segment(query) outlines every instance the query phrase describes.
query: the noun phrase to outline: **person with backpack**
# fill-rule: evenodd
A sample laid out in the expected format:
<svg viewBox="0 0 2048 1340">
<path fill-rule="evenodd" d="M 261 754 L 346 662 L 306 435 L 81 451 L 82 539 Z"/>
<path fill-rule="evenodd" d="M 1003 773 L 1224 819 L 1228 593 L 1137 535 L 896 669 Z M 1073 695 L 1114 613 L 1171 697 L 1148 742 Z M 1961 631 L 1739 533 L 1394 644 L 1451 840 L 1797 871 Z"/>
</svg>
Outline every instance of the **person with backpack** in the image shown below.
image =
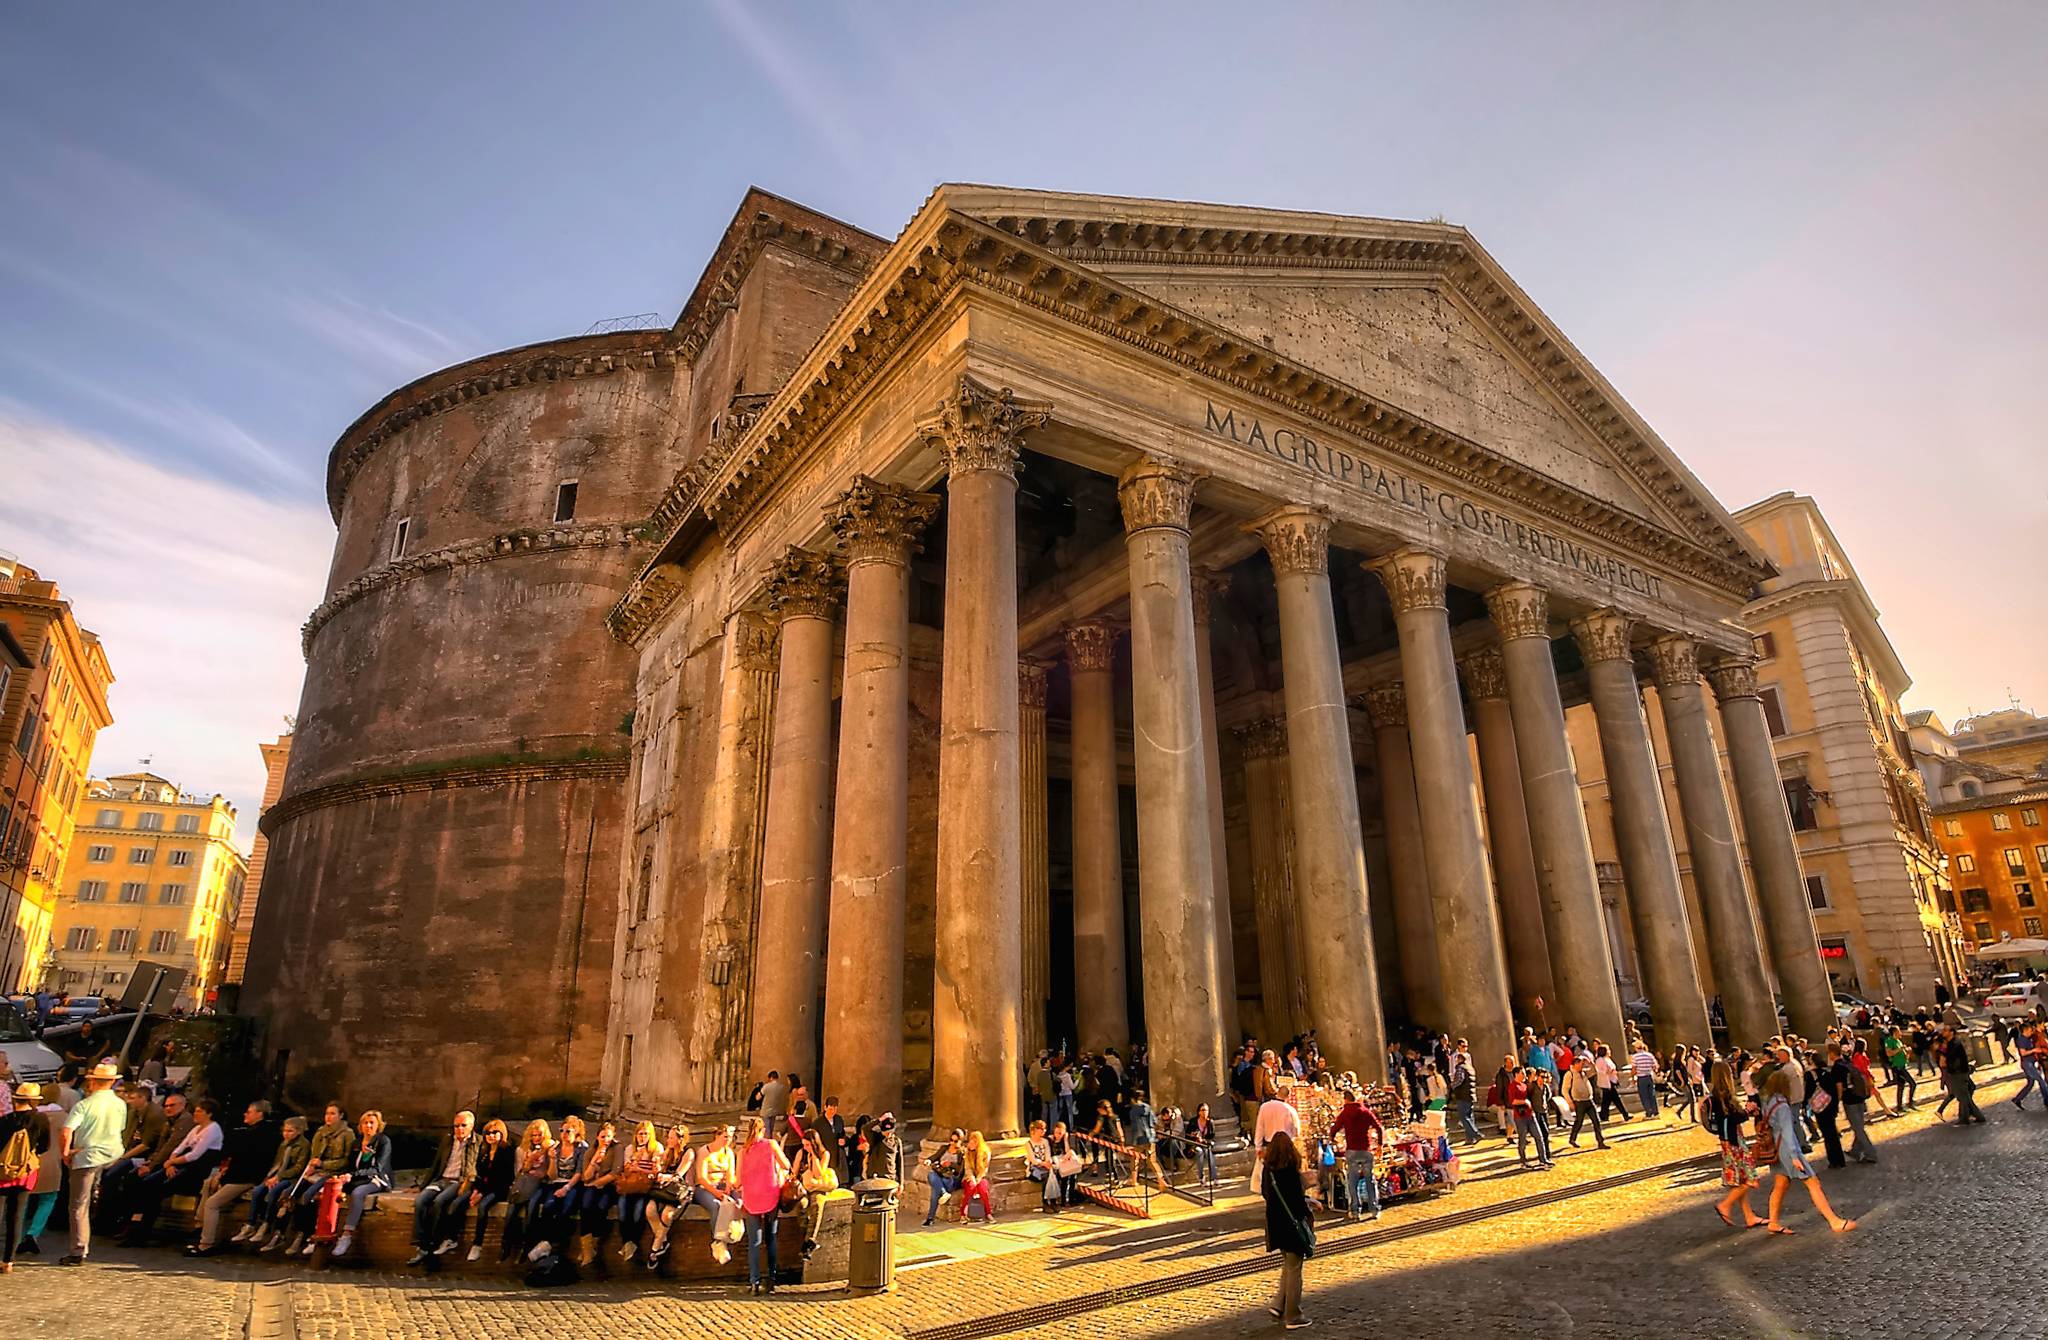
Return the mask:
<svg viewBox="0 0 2048 1340">
<path fill-rule="evenodd" d="M 1865 1128 L 1867 1105 L 1874 1096 L 1881 1098 L 1870 1078 L 1862 1042 L 1858 1040 L 1853 1044 L 1856 1050 L 1845 1056 L 1840 1054 L 1840 1044 L 1830 1044 L 1832 1064 L 1847 1067 L 1842 1096 L 1843 1115 L 1848 1121 L 1852 1138 L 1848 1154 L 1859 1163 L 1876 1163 L 1877 1159 Z"/>
<path fill-rule="evenodd" d="M 1917 1105 L 1917 1082 L 1910 1067 L 1911 1047 L 1901 1036 L 1899 1027 L 1896 1023 L 1886 1027 L 1881 1044 L 1881 1057 L 1894 1087 L 1892 1105 L 1895 1115 Z"/>
<path fill-rule="evenodd" d="M 0 1273 L 12 1273 L 19 1244 L 25 1239 L 30 1201 L 41 1169 L 42 1157 L 53 1141 L 49 1117 L 38 1109 L 42 1098 L 39 1084 L 24 1083 L 12 1094 L 12 1110 L 0 1118 Z"/>
</svg>

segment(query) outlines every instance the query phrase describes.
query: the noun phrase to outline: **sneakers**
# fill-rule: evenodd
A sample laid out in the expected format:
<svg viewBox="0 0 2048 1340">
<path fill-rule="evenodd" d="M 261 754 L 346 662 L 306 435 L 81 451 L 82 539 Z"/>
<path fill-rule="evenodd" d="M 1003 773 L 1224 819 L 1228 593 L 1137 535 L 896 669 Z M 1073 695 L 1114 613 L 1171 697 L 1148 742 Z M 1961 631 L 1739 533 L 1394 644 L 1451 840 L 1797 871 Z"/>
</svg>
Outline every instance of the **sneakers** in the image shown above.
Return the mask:
<svg viewBox="0 0 2048 1340">
<path fill-rule="evenodd" d="M 407 1258 L 406 1265 L 410 1267 L 423 1264 L 428 1258 L 429 1253 L 423 1248 L 418 1248 Z"/>
<path fill-rule="evenodd" d="M 474 1263 L 480 1260 L 482 1255 L 481 1245 L 471 1246 L 465 1259 L 469 1262 Z"/>
<path fill-rule="evenodd" d="M 253 1225 L 246 1225 L 233 1236 L 230 1241 L 236 1243 L 246 1242 L 257 1235 L 257 1228 Z"/>
<path fill-rule="evenodd" d="M 622 1245 L 618 1254 L 621 1259 L 629 1263 L 634 1259 L 637 1249 L 637 1243 L 629 1241 Z"/>
<path fill-rule="evenodd" d="M 307 1240 L 299 1250 L 299 1254 L 306 1257 L 310 1257 L 314 1255 L 319 1245 L 317 1239 L 313 1240 Z"/>
<path fill-rule="evenodd" d="M 1304 1329 L 1313 1325 L 1313 1320 L 1305 1316 L 1300 1316 L 1283 1323 L 1285 1329 L 1289 1330 Z"/>
<path fill-rule="evenodd" d="M 88 1260 L 83 1254 L 71 1253 L 61 1258 L 59 1262 L 60 1266 L 73 1267 L 84 1266 Z"/>
<path fill-rule="evenodd" d="M 458 1249 L 459 1243 L 453 1239 L 446 1239 L 436 1248 L 433 1254 L 437 1256 L 444 1256 Z"/>
<path fill-rule="evenodd" d="M 537 1263 L 552 1250 L 552 1243 L 547 1240 L 540 1240 L 527 1254 L 527 1259 L 531 1262 Z"/>
</svg>

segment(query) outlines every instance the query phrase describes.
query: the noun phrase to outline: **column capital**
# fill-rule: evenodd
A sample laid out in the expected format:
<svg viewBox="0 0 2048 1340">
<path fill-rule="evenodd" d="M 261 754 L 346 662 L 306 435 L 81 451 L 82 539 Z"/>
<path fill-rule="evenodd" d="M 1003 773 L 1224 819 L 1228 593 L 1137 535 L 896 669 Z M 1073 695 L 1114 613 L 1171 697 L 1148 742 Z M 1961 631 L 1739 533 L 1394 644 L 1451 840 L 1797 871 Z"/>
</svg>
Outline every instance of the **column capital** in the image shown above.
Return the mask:
<svg viewBox="0 0 2048 1340">
<path fill-rule="evenodd" d="M 1247 759 L 1283 757 L 1288 753 L 1288 736 L 1285 716 L 1276 715 L 1255 720 L 1233 729 L 1233 733 Z"/>
<path fill-rule="evenodd" d="M 1508 685 L 1503 655 L 1498 648 L 1487 647 L 1473 651 L 1459 661 L 1468 696 L 1475 702 L 1491 700 L 1506 700 L 1508 696 Z"/>
<path fill-rule="evenodd" d="M 1126 468 L 1118 478 L 1118 495 L 1126 531 L 1132 533 L 1148 529 L 1172 529 L 1187 533 L 1189 526 L 1196 485 L 1207 476 L 1206 472 L 1189 469 L 1175 461 L 1162 458 L 1144 457 Z"/>
<path fill-rule="evenodd" d="M 1724 703 L 1743 697 L 1759 698 L 1755 660 L 1750 657 L 1725 657 L 1706 667 L 1705 673 L 1718 701 Z"/>
<path fill-rule="evenodd" d="M 849 566 L 876 561 L 904 567 L 917 548 L 917 538 L 936 513 L 940 500 L 936 495 L 916 492 L 879 481 L 867 475 L 857 475 L 851 486 L 824 510 Z"/>
<path fill-rule="evenodd" d="M 1063 631 L 1066 643 L 1070 669 L 1079 672 L 1108 671 L 1113 668 L 1116 641 L 1120 630 L 1113 622 L 1102 619 L 1090 619 L 1067 625 Z"/>
<path fill-rule="evenodd" d="M 1378 576 L 1386 590 L 1395 615 L 1421 609 L 1446 609 L 1445 582 L 1446 560 L 1443 554 L 1424 549 L 1407 547 L 1367 562 L 1362 566 Z"/>
<path fill-rule="evenodd" d="M 776 668 L 777 646 L 777 624 L 765 613 L 751 608 L 736 612 L 729 621 L 729 635 L 735 639 L 735 663 L 742 672 L 770 673 Z"/>
<path fill-rule="evenodd" d="M 1330 519 L 1326 509 L 1306 506 L 1289 506 L 1275 510 L 1248 524 L 1244 529 L 1260 537 L 1276 576 L 1304 574 L 1323 575 L 1328 573 Z"/>
<path fill-rule="evenodd" d="M 1485 597 L 1489 611 L 1503 641 L 1525 638 L 1550 639 L 1547 592 L 1527 582 L 1509 582 L 1489 589 Z"/>
<path fill-rule="evenodd" d="M 830 556 L 790 545 L 771 565 L 763 583 L 764 604 L 769 614 L 778 622 L 805 617 L 832 620 L 843 591 L 843 578 Z"/>
<path fill-rule="evenodd" d="M 1569 625 L 1581 651 L 1582 658 L 1589 664 L 1605 661 L 1627 661 L 1631 659 L 1630 638 L 1633 622 L 1630 617 L 1612 608 L 1600 610 L 1572 619 Z"/>
<path fill-rule="evenodd" d="M 1697 645 L 1692 639 L 1676 634 L 1666 634 L 1654 640 L 1649 648 L 1654 674 L 1654 682 L 1660 691 L 1697 685 L 1699 677 Z"/>
<path fill-rule="evenodd" d="M 1209 623 L 1211 598 L 1227 591 L 1232 581 L 1228 573 L 1209 568 L 1195 568 L 1192 573 L 1192 588 L 1191 592 L 1194 622 L 1199 628 Z"/>
<path fill-rule="evenodd" d="M 1018 683 L 1019 703 L 1022 707 L 1041 710 L 1045 709 L 1047 697 L 1047 671 L 1045 666 L 1036 660 L 1026 658 L 1019 661 L 1018 670 Z"/>
<path fill-rule="evenodd" d="M 941 450 L 949 476 L 989 470 L 1014 478 L 1020 457 L 1023 434 L 1046 423 L 1052 410 L 1048 402 L 1019 400 L 1009 387 L 992 388 L 964 373 L 952 391 L 941 403 L 936 412 L 916 424 L 917 435 Z"/>
<path fill-rule="evenodd" d="M 1407 709 L 1404 685 L 1399 681 L 1371 686 L 1350 700 L 1365 710 L 1374 729 L 1405 728 L 1407 723 Z"/>
</svg>

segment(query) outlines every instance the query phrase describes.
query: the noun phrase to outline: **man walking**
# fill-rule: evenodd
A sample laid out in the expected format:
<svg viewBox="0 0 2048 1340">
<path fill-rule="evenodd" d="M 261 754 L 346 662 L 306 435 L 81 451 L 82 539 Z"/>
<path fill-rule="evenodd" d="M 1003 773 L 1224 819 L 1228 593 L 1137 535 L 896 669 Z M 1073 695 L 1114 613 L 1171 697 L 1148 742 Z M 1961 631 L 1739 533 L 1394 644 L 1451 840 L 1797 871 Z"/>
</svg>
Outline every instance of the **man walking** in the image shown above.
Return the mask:
<svg viewBox="0 0 2048 1340">
<path fill-rule="evenodd" d="M 1333 1123 L 1333 1131 L 1344 1143 L 1344 1190 L 1350 1220 L 1360 1219 L 1361 1198 L 1374 1221 L 1380 1217 L 1380 1205 L 1375 1168 L 1375 1151 L 1384 1139 L 1384 1126 L 1374 1111 L 1363 1103 L 1358 1089 L 1347 1089 L 1345 1101 Z M 1469 1124 L 1469 1101 L 1465 1107 Z M 1467 1074 L 1468 1087 L 1470 1082 L 1468 1065 Z"/>
<path fill-rule="evenodd" d="M 1474 1109 L 1476 1098 L 1476 1076 L 1468 1040 L 1460 1038 L 1451 1056 L 1447 1080 L 1449 1099 L 1468 1144 L 1477 1146 L 1481 1137 L 1474 1118 Z"/>
<path fill-rule="evenodd" d="M 82 1266 L 88 1260 L 91 1238 L 91 1213 L 94 1194 L 103 1171 L 121 1156 L 128 1108 L 111 1090 L 120 1073 L 112 1060 L 103 1060 L 83 1077 L 86 1094 L 68 1115 L 60 1136 L 60 1157 L 69 1170 L 69 1208 L 72 1231 L 72 1252 L 60 1260 L 62 1266 Z"/>
<path fill-rule="evenodd" d="M 1568 1137 L 1568 1143 L 1576 1148 L 1580 1132 L 1586 1122 L 1590 1120 L 1598 1149 L 1606 1149 L 1600 1116 L 1595 1104 L 1596 1083 L 1592 1058 L 1582 1056 L 1571 1069 L 1564 1080 L 1564 1095 L 1573 1108 L 1573 1121 Z"/>
<path fill-rule="evenodd" d="M 1638 1036 L 1635 1049 L 1630 1057 L 1630 1066 L 1635 1079 L 1636 1091 L 1643 1114 L 1648 1118 L 1653 1118 L 1658 1114 L 1657 1089 L 1659 1067 L 1656 1057 Z"/>
<path fill-rule="evenodd" d="M 1975 1083 L 1971 1073 L 1972 1066 L 1966 1045 L 1955 1025 L 1945 1023 L 1941 1030 L 1941 1041 L 1937 1046 L 1942 1072 L 1950 1095 L 1956 1099 L 1958 1106 L 1957 1125 L 1986 1124 L 1987 1120 L 1974 1102 Z"/>
</svg>

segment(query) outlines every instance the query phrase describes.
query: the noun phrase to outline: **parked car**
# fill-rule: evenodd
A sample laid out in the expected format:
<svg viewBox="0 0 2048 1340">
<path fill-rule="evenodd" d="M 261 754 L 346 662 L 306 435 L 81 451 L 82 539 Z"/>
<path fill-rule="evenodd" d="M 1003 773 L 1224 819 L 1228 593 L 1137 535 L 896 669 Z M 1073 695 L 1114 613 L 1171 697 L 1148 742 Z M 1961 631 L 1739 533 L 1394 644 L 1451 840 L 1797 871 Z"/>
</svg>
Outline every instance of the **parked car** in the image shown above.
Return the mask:
<svg viewBox="0 0 2048 1340">
<path fill-rule="evenodd" d="M 10 1002 L 0 1002 L 0 1049 L 17 1081 L 46 1082 L 54 1078 L 61 1064 L 59 1055 L 37 1039 L 30 1018 Z"/>
<path fill-rule="evenodd" d="M 1643 1028 L 1651 1024 L 1651 1010 L 1647 1001 L 1637 998 L 1622 1001 L 1625 1019 Z"/>
<path fill-rule="evenodd" d="M 54 1026 L 62 1022 L 76 1022 L 87 1019 L 96 1019 L 107 1012 L 110 1003 L 102 996 L 73 996 L 67 1001 L 51 1008 L 48 1025 Z"/>
<path fill-rule="evenodd" d="M 2039 982 L 2019 982 L 1999 988 L 1983 1000 L 1983 1008 L 1991 1015 L 2007 1018 L 2020 1018 L 2029 1016 L 2048 1017 L 2048 988 Z"/>
<path fill-rule="evenodd" d="M 1845 1026 L 1853 1025 L 1856 1013 L 1861 1010 L 1874 1014 L 1880 1006 L 1851 992 L 1837 990 L 1834 994 L 1834 1002 L 1839 1023 Z"/>
</svg>

